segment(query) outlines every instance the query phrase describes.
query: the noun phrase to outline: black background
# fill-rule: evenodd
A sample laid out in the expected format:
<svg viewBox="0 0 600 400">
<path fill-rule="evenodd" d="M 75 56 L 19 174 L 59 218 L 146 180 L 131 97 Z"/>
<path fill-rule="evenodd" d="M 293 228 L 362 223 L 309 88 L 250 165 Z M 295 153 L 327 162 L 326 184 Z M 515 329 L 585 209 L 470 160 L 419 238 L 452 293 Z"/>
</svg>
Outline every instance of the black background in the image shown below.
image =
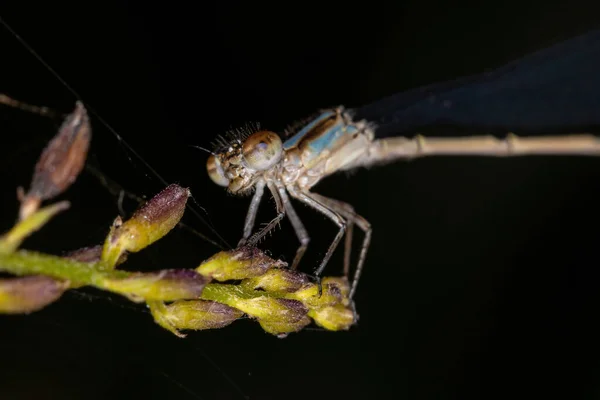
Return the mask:
<svg viewBox="0 0 600 400">
<path fill-rule="evenodd" d="M 441 157 L 371 169 L 329 178 L 317 188 L 318 192 L 351 202 L 374 226 L 373 242 L 356 300 L 361 322 L 349 332 L 306 330 L 281 341 L 264 333 L 256 323 L 241 320 L 220 331 L 192 332 L 182 341 L 154 324 L 143 308 L 89 289 L 68 294 L 47 309 L 28 316 L 0 317 L 0 397 L 8 399 L 195 399 L 403 398 L 408 399 L 491 398 L 556 394 L 570 398 L 596 398 L 600 391 L 600 356 L 598 318 L 600 306 L 597 242 L 600 160 L 571 158 L 482 159 Z M 165 186 L 117 141 L 98 115 L 120 133 L 166 180 L 188 186 L 220 234 L 231 244 L 239 239 L 249 199 L 234 198 L 208 180 L 204 167 L 206 155 L 187 145 L 208 145 L 216 135 L 251 120 L 275 130 L 320 108 L 340 104 L 356 106 L 411 87 L 483 71 L 599 26 L 598 8 L 593 1 L 468 3 L 408 1 L 392 4 L 373 2 L 276 3 L 230 2 L 189 5 L 172 1 L 158 4 L 102 1 L 66 4 L 55 2 L 0 7 L 0 16 L 95 110 L 92 158 L 104 173 L 134 193 L 150 195 Z M 72 208 L 26 242 L 26 247 L 57 253 L 101 241 L 117 211 L 115 198 L 90 175 L 85 173 L 64 197 L 72 201 Z M 10 228 L 16 214 L 15 187 L 27 184 L 37 155 L 60 122 L 3 107 L 1 113 L 2 230 Z M 22 100 L 69 112 L 76 97 L 20 44 L 4 27 L 0 31 L 0 91 Z M 131 257 L 131 269 L 193 267 L 219 249 L 179 229 L 155 246 Z M 336 231 L 330 222 L 304 207 L 297 206 L 313 238 L 304 266 L 308 272 L 319 259 Z M 276 257 L 290 260 L 297 242 L 290 226 L 286 223 L 264 246 Z M 185 222 L 207 235 L 209 230 L 191 215 Z M 342 266 L 338 253 L 327 271 L 338 275 Z M 258 219 L 266 220 L 274 214 L 265 202 Z"/>
</svg>

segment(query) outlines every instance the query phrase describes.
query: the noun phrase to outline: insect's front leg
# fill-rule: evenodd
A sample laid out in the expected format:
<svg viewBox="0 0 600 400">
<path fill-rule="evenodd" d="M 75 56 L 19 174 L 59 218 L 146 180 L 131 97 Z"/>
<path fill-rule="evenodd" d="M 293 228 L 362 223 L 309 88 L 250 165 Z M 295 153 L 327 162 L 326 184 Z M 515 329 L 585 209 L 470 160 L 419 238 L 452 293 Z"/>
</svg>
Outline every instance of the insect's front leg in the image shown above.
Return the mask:
<svg viewBox="0 0 600 400">
<path fill-rule="evenodd" d="M 255 245 L 268 233 L 277 226 L 284 216 L 288 216 L 298 238 L 300 245 L 297 249 L 291 268 L 296 269 L 306 250 L 310 241 L 308 233 L 296 212 L 288 196 L 284 187 L 268 181 L 267 185 L 276 202 L 277 216 L 272 220 L 262 229 L 251 237 L 247 242 L 251 245 Z M 249 237 L 256 214 L 260 199 L 256 200 L 259 196 L 255 194 L 246 219 L 245 232 Z M 243 238 L 239 245 L 244 245 L 247 241 Z M 260 190 L 264 191 L 264 183 Z M 257 185 L 257 193 L 259 189 Z"/>
<path fill-rule="evenodd" d="M 250 246 L 254 246 L 263 238 L 273 229 L 275 228 L 286 215 L 286 210 L 279 192 L 276 186 L 272 183 L 268 181 L 267 185 L 274 199 L 276 204 L 277 216 L 273 219 L 259 231 L 251 236 L 245 243 L 249 244 Z M 252 223 L 256 216 L 258 205 L 254 211 L 254 215 L 252 218 Z M 247 216 L 246 223 L 252 217 Z M 253 223 L 248 229 L 248 231 L 251 231 Z M 260 202 L 260 198 L 257 202 L 257 204 Z M 245 227 L 245 233 L 247 228 Z M 249 210 L 250 215 L 251 210 Z"/>
<path fill-rule="evenodd" d="M 264 194 L 265 181 L 258 181 L 255 186 L 255 192 L 251 201 L 246 217 L 244 227 L 243 235 L 242 239 L 238 242 L 238 247 L 245 245 L 247 241 L 251 234 L 254 227 L 257 214 L 260 203 Z"/>
</svg>

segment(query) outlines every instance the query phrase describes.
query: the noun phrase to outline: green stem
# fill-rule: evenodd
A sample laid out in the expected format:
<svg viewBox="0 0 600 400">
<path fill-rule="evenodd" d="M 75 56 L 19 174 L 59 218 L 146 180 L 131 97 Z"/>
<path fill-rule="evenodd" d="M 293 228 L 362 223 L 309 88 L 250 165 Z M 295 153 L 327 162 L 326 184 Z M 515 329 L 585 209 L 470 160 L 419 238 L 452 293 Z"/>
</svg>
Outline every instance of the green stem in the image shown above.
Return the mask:
<svg viewBox="0 0 600 400">
<path fill-rule="evenodd" d="M 13 253 L 5 254 L 0 253 L 0 271 L 11 273 L 18 276 L 31 275 L 43 275 L 61 280 L 70 281 L 71 287 L 88 285 L 122 294 L 122 292 L 107 284 L 108 279 L 122 279 L 132 276 L 134 273 L 118 270 L 105 270 L 102 263 L 91 264 L 51 255 L 24 250 L 20 250 Z M 249 299 L 262 296 L 279 297 L 267 292 L 254 290 L 242 285 L 220 284 L 208 284 L 203 289 L 201 298 L 205 300 L 211 300 L 230 305 L 233 299 Z"/>
<path fill-rule="evenodd" d="M 52 218 L 61 211 L 66 210 L 69 206 L 69 202 L 65 201 L 57 203 L 38 210 L 23 220 L 17 222 L 17 224 L 8 232 L 0 237 L 0 253 L 9 253 L 14 251 L 19 247 L 23 240 L 34 232 L 40 229 Z"/>
<path fill-rule="evenodd" d="M 102 267 L 98 264 L 83 263 L 65 258 L 29 251 L 23 250 L 8 254 L 0 254 L 0 270 L 17 275 L 25 275 L 40 274 L 59 279 L 71 281 L 75 284 L 85 284 L 95 286 L 102 286 L 102 281 L 106 278 L 120 278 L 127 277 L 127 272 L 121 271 L 102 271 Z"/>
</svg>

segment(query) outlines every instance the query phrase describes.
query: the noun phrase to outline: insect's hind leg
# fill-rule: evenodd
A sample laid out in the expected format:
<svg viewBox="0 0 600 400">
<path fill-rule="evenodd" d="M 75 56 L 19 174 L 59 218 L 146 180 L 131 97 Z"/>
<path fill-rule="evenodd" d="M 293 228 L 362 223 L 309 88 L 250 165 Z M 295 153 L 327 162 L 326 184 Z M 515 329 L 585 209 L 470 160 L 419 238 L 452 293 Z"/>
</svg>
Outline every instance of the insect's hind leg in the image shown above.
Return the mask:
<svg viewBox="0 0 600 400">
<path fill-rule="evenodd" d="M 315 193 L 311 193 L 312 196 L 326 206 L 337 212 L 345 218 L 347 223 L 344 253 L 344 275 L 347 279 L 349 275 L 351 255 L 353 234 L 353 228 L 355 220 L 355 213 L 353 208 L 350 204 Z"/>
<path fill-rule="evenodd" d="M 346 230 L 347 224 L 346 220 L 338 213 L 314 198 L 313 193 L 301 191 L 290 185 L 287 189 L 291 196 L 302 202 L 323 214 L 333 221 L 338 226 L 339 230 L 337 234 L 328 249 L 318 268 L 315 270 L 314 275 L 319 285 L 319 293 L 320 295 L 322 290 L 320 277 L 329 260 L 339 243 Z"/>
<path fill-rule="evenodd" d="M 364 236 L 358 261 L 350 289 L 349 298 L 351 301 L 355 293 L 357 285 L 361 276 L 367 252 L 371 242 L 372 230 L 371 224 L 363 217 L 357 214 L 354 210 L 353 206 L 349 204 L 336 199 L 329 198 L 315 193 L 310 193 L 314 198 L 343 216 L 347 220 L 349 229 L 347 233 L 344 263 L 344 273 L 347 278 L 349 274 L 349 269 L 351 245 L 351 231 L 350 227 L 355 223 L 364 232 Z"/>
</svg>

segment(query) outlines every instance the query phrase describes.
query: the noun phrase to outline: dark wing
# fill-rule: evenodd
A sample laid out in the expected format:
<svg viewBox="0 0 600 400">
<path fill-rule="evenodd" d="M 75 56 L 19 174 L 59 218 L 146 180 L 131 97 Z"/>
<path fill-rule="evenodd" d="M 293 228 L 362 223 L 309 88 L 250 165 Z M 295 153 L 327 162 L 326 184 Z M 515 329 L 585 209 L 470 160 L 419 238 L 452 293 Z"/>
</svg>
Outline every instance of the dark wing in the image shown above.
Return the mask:
<svg viewBox="0 0 600 400">
<path fill-rule="evenodd" d="M 384 137 L 404 134 L 426 126 L 444 124 L 484 129 L 488 132 L 512 131 L 519 133 L 551 133 L 568 132 L 600 126 L 600 30 L 596 30 L 524 57 L 491 72 L 427 86 L 394 95 L 353 110 L 356 119 L 366 119 L 378 124 L 377 137 Z"/>
</svg>

